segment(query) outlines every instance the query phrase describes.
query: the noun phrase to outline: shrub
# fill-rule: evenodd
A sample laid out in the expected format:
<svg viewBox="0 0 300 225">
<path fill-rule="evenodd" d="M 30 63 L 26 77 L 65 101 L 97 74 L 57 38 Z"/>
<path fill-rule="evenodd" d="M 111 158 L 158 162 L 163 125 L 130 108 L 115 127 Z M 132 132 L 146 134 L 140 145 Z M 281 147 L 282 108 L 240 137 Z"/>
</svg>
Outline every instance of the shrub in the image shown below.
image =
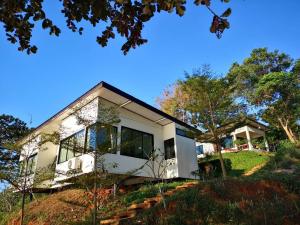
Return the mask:
<svg viewBox="0 0 300 225">
<path fill-rule="evenodd" d="M 286 141 L 281 141 L 278 146 L 277 150 L 274 157 L 276 167 L 285 168 L 287 169 L 292 167 L 291 166 L 295 163 L 293 162 L 296 161 L 300 159 L 300 149 L 294 144 L 289 141 L 285 140 Z"/>
<path fill-rule="evenodd" d="M 222 175 L 222 172 L 221 163 L 219 159 L 212 159 L 214 160 L 209 160 L 203 161 L 198 163 L 200 175 L 207 177 L 218 177 Z M 224 165 L 227 172 L 229 172 L 232 168 L 230 159 L 224 159 Z"/>
</svg>

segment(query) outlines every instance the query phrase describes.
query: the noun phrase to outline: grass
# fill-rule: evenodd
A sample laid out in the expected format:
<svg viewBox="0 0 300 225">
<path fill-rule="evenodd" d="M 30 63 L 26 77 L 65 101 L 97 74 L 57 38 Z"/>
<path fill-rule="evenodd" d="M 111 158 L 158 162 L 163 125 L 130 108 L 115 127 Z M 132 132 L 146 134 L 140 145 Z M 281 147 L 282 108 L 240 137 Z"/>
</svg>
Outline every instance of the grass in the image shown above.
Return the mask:
<svg viewBox="0 0 300 225">
<path fill-rule="evenodd" d="M 269 161 L 272 155 L 269 153 L 265 153 L 250 151 L 239 151 L 241 152 L 231 153 L 224 153 L 223 156 L 224 159 L 229 159 L 231 160 L 231 164 L 232 170 L 228 172 L 228 175 L 234 177 L 238 177 L 248 172 L 253 168 L 256 166 L 266 163 Z"/>
</svg>

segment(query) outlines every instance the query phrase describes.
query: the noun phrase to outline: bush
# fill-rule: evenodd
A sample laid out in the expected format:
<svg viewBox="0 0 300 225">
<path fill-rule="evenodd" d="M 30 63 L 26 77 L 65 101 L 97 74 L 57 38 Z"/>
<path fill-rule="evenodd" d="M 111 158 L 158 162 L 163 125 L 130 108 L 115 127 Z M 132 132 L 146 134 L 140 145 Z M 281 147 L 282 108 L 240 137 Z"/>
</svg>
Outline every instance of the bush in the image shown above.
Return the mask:
<svg viewBox="0 0 300 225">
<path fill-rule="evenodd" d="M 222 175 L 222 172 L 221 163 L 219 159 L 211 159 L 213 160 L 209 160 L 203 161 L 198 163 L 200 175 L 207 177 L 218 177 Z M 230 159 L 222 159 L 224 160 L 224 164 L 226 171 L 227 172 L 231 171 L 232 168 Z"/>
<path fill-rule="evenodd" d="M 274 159 L 276 166 L 276 167 L 288 169 L 294 164 L 294 162 L 299 160 L 300 158 L 300 149 L 294 144 L 289 141 L 285 140 L 286 141 L 281 141 L 278 146 L 277 150 L 275 154 Z"/>
</svg>

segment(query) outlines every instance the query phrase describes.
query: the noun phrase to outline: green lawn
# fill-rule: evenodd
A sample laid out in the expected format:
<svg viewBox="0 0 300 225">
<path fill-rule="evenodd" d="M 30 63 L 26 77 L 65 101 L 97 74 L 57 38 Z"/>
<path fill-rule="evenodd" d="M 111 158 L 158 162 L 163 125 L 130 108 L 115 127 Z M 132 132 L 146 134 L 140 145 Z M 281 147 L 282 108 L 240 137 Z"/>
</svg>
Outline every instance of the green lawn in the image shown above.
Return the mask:
<svg viewBox="0 0 300 225">
<path fill-rule="evenodd" d="M 251 151 L 240 151 L 242 152 L 232 153 L 224 153 L 223 155 L 224 159 L 230 159 L 231 161 L 232 170 L 229 173 L 230 176 L 240 176 L 245 173 L 252 169 L 254 167 L 263 163 L 269 162 L 271 155 L 270 153 L 263 153 Z"/>
</svg>

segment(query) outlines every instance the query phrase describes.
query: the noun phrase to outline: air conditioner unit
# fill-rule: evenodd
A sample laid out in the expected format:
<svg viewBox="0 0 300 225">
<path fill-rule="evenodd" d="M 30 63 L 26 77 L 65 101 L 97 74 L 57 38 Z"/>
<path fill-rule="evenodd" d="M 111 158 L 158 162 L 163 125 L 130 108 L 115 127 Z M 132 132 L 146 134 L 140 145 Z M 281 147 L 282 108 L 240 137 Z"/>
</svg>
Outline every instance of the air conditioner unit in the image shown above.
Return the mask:
<svg viewBox="0 0 300 225">
<path fill-rule="evenodd" d="M 72 158 L 74 159 L 70 159 L 68 162 L 68 168 L 69 170 L 73 170 L 80 169 L 81 165 L 81 162 L 79 158 Z"/>
</svg>

